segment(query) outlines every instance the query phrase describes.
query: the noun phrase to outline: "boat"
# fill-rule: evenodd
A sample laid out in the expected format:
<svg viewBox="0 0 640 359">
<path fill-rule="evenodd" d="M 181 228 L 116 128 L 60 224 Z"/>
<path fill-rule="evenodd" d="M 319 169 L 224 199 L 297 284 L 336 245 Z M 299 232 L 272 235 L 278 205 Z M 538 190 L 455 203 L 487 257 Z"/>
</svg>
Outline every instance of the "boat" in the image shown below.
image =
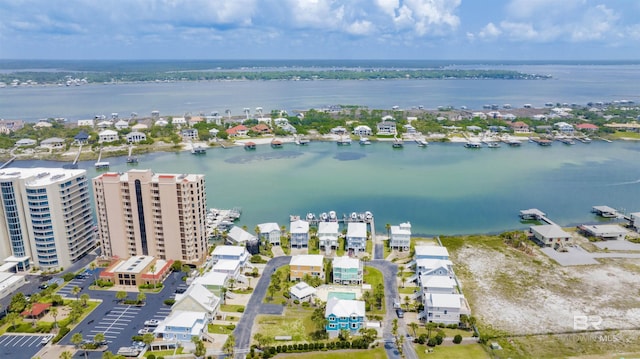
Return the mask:
<svg viewBox="0 0 640 359">
<path fill-rule="evenodd" d="M 482 144 L 480 142 L 470 141 L 463 146 L 467 148 L 477 149 L 482 148 Z"/>
<path fill-rule="evenodd" d="M 308 214 L 307 212 L 306 219 L 310 221 L 310 220 L 314 220 L 315 219 L 315 215 L 313 213 L 309 212 Z"/>
<path fill-rule="evenodd" d="M 298 145 L 304 146 L 309 144 L 310 142 L 310 140 L 306 139 L 299 139 L 297 142 Z"/>
<path fill-rule="evenodd" d="M 358 216 L 356 212 L 352 212 L 351 215 L 351 219 L 353 220 L 357 220 Z"/>
<path fill-rule="evenodd" d="M 393 143 L 392 146 L 394 148 L 403 148 L 403 141 L 400 139 L 395 138 Z"/>
<path fill-rule="evenodd" d="M 330 211 L 329 214 L 329 220 L 331 221 L 335 221 L 337 220 L 337 216 L 335 211 Z"/>
<path fill-rule="evenodd" d="M 192 147 L 191 152 L 192 154 L 197 155 L 202 154 L 206 154 L 206 149 L 204 147 L 198 146 L 194 146 L 196 147 Z"/>
<path fill-rule="evenodd" d="M 567 145 L 573 145 L 576 143 L 570 138 L 560 138 L 557 140 Z"/>
<path fill-rule="evenodd" d="M 365 213 L 365 219 L 369 221 L 370 220 L 374 217 L 373 216 L 371 212 L 367 211 Z"/>
<path fill-rule="evenodd" d="M 138 163 L 138 158 L 135 156 L 128 156 L 126 162 L 130 164 L 134 164 Z"/>
<path fill-rule="evenodd" d="M 359 141 L 359 144 L 362 145 L 371 145 L 371 141 L 366 137 L 361 137 Z"/>
<path fill-rule="evenodd" d="M 419 147 L 426 147 L 428 144 L 428 142 L 422 139 L 415 139 L 415 141 Z"/>
<path fill-rule="evenodd" d="M 321 213 L 320 217 L 322 221 L 326 221 L 328 220 L 328 216 L 326 212 L 322 212 L 324 213 Z"/>
<path fill-rule="evenodd" d="M 534 142 L 536 142 L 541 146 L 551 146 L 552 142 L 551 140 L 544 139 L 540 139 L 536 141 Z"/>
<path fill-rule="evenodd" d="M 497 142 L 487 142 L 487 147 L 490 148 L 498 148 L 502 146 Z"/>
<path fill-rule="evenodd" d="M 584 138 L 579 138 L 578 140 L 583 143 L 587 143 L 587 144 L 592 142 L 592 140 L 588 137 L 582 137 Z"/>
<path fill-rule="evenodd" d="M 247 150 L 255 150 L 256 148 L 256 144 L 253 142 L 246 142 L 244 145 L 244 149 Z"/>
<path fill-rule="evenodd" d="M 519 147 L 521 146 L 521 142 L 516 140 L 510 140 L 505 142 L 507 143 L 507 144 L 512 147 Z"/>
</svg>

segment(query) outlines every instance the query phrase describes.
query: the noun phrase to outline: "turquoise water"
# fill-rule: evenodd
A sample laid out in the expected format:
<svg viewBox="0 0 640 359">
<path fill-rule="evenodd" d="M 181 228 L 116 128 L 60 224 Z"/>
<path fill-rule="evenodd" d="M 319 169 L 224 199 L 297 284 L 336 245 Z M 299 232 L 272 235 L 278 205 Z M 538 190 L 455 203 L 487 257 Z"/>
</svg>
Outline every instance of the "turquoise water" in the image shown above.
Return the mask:
<svg viewBox="0 0 640 359">
<path fill-rule="evenodd" d="M 356 299 L 356 295 L 355 293 L 343 292 L 329 292 L 327 298 L 327 299 L 334 298 L 345 300 L 354 300 Z"/>
<path fill-rule="evenodd" d="M 628 212 L 640 212 L 640 167 L 638 163 L 640 143 L 595 141 L 590 144 L 565 145 L 557 142 L 546 148 L 527 142 L 517 149 L 506 146 L 500 148 L 472 150 L 455 143 L 444 144 L 432 143 L 426 148 L 420 148 L 407 141 L 404 149 L 392 149 L 391 143 L 375 143 L 369 146 L 338 147 L 334 142 L 312 142 L 308 147 L 285 144 L 283 149 L 273 149 L 266 144 L 249 153 L 241 147 L 226 149 L 210 149 L 205 156 L 194 156 L 188 152 L 151 154 L 139 157 L 140 163 L 134 168 L 150 168 L 157 172 L 206 174 L 208 207 L 226 208 L 240 207 L 244 210 L 239 223 L 251 229 L 257 224 L 272 221 L 288 225 L 290 213 L 303 216 L 308 212 L 320 213 L 335 210 L 339 215 L 368 211 L 374 213 L 376 232 L 385 233 L 385 225 L 411 221 L 413 233 L 426 235 L 491 233 L 527 227 L 518 220 L 518 210 L 535 207 L 546 212 L 551 219 L 564 226 L 597 221 L 590 211 L 593 205 L 606 205 Z M 16 161 L 12 167 L 59 166 L 59 163 L 40 161 Z M 134 167 L 126 164 L 125 158 L 110 158 L 111 171 L 125 171 Z M 81 162 L 80 166 L 87 169 L 90 177 L 96 176 L 93 162 Z"/>
</svg>

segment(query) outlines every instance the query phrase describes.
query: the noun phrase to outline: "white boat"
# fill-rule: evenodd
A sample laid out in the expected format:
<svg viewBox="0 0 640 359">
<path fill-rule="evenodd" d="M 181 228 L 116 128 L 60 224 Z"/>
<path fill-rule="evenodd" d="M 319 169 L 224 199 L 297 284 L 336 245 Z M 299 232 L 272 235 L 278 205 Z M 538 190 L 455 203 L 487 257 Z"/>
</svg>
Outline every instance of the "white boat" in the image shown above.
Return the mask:
<svg viewBox="0 0 640 359">
<path fill-rule="evenodd" d="M 315 217 L 316 216 L 312 213 L 311 212 L 307 213 L 307 217 L 306 215 L 307 220 L 313 220 Z"/>
<path fill-rule="evenodd" d="M 326 221 L 328 218 L 328 216 L 326 212 L 322 212 L 320 216 L 321 220 Z"/>
<path fill-rule="evenodd" d="M 330 211 L 329 214 L 329 218 L 331 221 L 335 221 L 337 218 L 336 212 L 334 211 Z"/>
<path fill-rule="evenodd" d="M 372 213 L 368 211 L 365 212 L 365 217 L 367 220 L 371 220 L 373 217 Z"/>
<path fill-rule="evenodd" d="M 425 140 L 421 139 L 415 139 L 415 141 L 419 147 L 426 147 L 428 144 L 429 143 Z"/>
<path fill-rule="evenodd" d="M 480 142 L 468 141 L 464 146 L 464 147 L 469 148 L 477 149 L 482 148 L 482 144 Z"/>
<path fill-rule="evenodd" d="M 487 142 L 487 147 L 490 148 L 497 148 L 501 147 L 499 143 L 497 142 Z"/>
<path fill-rule="evenodd" d="M 357 218 L 357 214 L 356 212 L 352 212 L 351 214 L 351 218 L 352 220 L 356 220 Z"/>
<path fill-rule="evenodd" d="M 368 138 L 364 137 L 361 137 L 359 141 L 359 144 L 362 145 L 370 145 L 371 143 L 371 142 Z"/>
</svg>

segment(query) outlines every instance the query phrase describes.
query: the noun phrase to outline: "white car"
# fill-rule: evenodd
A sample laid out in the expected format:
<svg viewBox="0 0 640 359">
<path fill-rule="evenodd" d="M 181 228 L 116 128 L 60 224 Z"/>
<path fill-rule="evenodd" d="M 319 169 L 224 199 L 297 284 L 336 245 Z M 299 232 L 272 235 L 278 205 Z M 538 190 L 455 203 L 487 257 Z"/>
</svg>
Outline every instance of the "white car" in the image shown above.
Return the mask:
<svg viewBox="0 0 640 359">
<path fill-rule="evenodd" d="M 54 337 L 53 335 L 44 335 L 41 340 L 41 344 L 44 345 L 48 344 Z"/>
<path fill-rule="evenodd" d="M 144 323 L 145 326 L 148 327 L 157 327 L 159 324 L 159 320 L 153 319 L 149 320 L 146 320 Z"/>
<path fill-rule="evenodd" d="M 143 335 L 148 333 L 152 333 L 152 331 L 148 328 L 142 328 L 144 329 L 140 329 L 138 332 L 139 335 Z"/>
</svg>

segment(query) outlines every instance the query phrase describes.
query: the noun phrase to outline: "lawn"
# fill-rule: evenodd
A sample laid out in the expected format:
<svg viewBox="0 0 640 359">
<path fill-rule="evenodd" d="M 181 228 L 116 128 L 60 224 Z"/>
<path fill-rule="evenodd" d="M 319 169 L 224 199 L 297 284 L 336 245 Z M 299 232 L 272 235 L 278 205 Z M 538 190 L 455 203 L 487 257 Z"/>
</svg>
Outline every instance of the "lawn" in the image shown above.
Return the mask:
<svg viewBox="0 0 640 359">
<path fill-rule="evenodd" d="M 341 237 L 339 237 L 338 242 L 338 246 L 336 250 L 336 255 L 339 256 L 343 256 L 345 252 L 345 238 Z"/>
<path fill-rule="evenodd" d="M 364 282 L 371 285 L 373 292 L 378 285 L 378 284 L 382 284 L 384 287 L 383 277 L 382 273 L 377 269 L 369 266 L 365 266 L 364 269 L 365 270 L 364 277 Z M 383 297 L 382 304 L 382 309 L 378 309 L 374 307 L 368 314 L 377 315 L 383 315 L 386 313 L 385 306 L 385 300 Z"/>
<path fill-rule="evenodd" d="M 373 241 L 371 240 L 367 240 L 366 243 L 366 254 L 370 256 L 373 256 Z"/>
<path fill-rule="evenodd" d="M 278 336 L 292 336 L 292 342 L 312 341 L 310 335 L 317 330 L 315 323 L 311 318 L 313 313 L 314 307 L 305 308 L 301 306 L 294 306 L 292 307 L 287 307 L 282 315 L 257 315 L 256 322 L 258 327 L 253 331 L 256 333 L 268 333 L 268 335 L 273 337 Z M 287 344 L 290 342 L 283 342 L 280 344 Z"/>
<path fill-rule="evenodd" d="M 431 330 L 432 336 L 435 336 L 438 330 L 444 331 L 447 338 L 452 338 L 458 334 L 464 337 L 473 337 L 473 330 L 468 330 L 444 328 L 437 328 Z M 422 334 L 428 334 L 428 331 L 426 327 L 421 325 L 417 328 L 416 332 L 416 336 L 420 336 Z M 409 332 L 413 334 L 413 330 L 410 328 L 408 328 Z"/>
<path fill-rule="evenodd" d="M 297 282 L 285 281 L 280 284 L 280 290 L 276 291 L 273 295 L 273 299 L 270 299 L 270 295 L 269 291 L 267 291 L 262 303 L 270 303 L 279 304 L 286 299 L 283 294 L 286 292 L 288 292 L 290 287 L 294 286 Z M 277 269 L 277 274 L 278 272 L 281 278 L 288 278 L 289 269 L 289 265 L 285 265 Z"/>
<path fill-rule="evenodd" d="M 329 351 L 325 352 L 317 352 L 294 354 L 280 354 L 275 358 L 300 359 L 341 359 L 347 357 L 351 359 L 383 359 L 387 358 L 386 351 L 382 348 L 374 348 L 376 349 L 362 350 L 342 350 L 333 352 Z"/>
<path fill-rule="evenodd" d="M 245 307 L 246 306 L 240 305 L 235 305 L 223 304 L 221 305 L 220 306 L 220 311 L 229 312 L 242 312 L 238 310 L 240 310 L 244 311 Z"/>
<path fill-rule="evenodd" d="M 153 351 L 147 351 L 143 354 L 145 358 L 153 354 L 156 358 L 164 356 L 168 357 L 174 355 L 174 351 L 176 355 L 177 354 L 182 354 L 183 350 L 183 348 L 178 346 L 177 350 L 173 350 Z"/>
<path fill-rule="evenodd" d="M 424 345 L 415 345 L 416 351 L 418 358 L 425 359 L 456 359 L 460 358 L 479 359 L 490 358 L 489 354 L 484 349 L 480 344 L 470 344 L 468 345 L 438 346 L 433 348 L 433 352 L 429 353 L 425 352 L 428 347 Z"/>
<path fill-rule="evenodd" d="M 208 324 L 208 332 L 214 334 L 231 334 L 235 328 L 235 325 L 233 325 L 233 329 L 232 330 L 230 325 L 210 324 Z"/>
<path fill-rule="evenodd" d="M 320 254 L 319 245 L 319 240 L 317 236 L 312 236 L 309 241 L 308 246 L 308 254 Z"/>
<path fill-rule="evenodd" d="M 386 259 L 391 253 L 391 249 L 389 245 L 390 241 L 387 239 L 388 240 L 384 240 L 383 245 L 383 258 Z"/>
</svg>

